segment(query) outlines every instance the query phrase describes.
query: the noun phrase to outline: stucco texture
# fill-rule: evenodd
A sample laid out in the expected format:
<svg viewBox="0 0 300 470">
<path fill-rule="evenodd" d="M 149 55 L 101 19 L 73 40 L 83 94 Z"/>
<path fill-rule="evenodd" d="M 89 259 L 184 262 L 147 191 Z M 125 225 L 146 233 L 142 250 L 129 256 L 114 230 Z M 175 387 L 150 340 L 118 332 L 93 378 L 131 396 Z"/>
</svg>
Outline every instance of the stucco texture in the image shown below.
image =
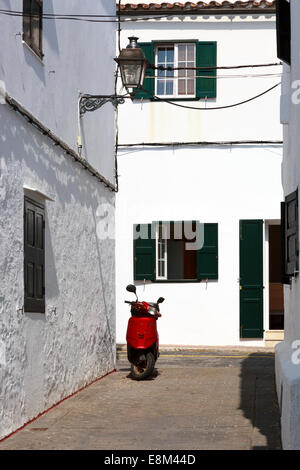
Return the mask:
<svg viewBox="0 0 300 470">
<path fill-rule="evenodd" d="M 0 364 L 0 438 L 8 434 L 73 392 L 115 368 L 115 283 L 114 254 L 115 244 L 113 239 L 100 239 L 97 235 L 98 223 L 104 221 L 111 234 L 114 230 L 114 215 L 115 195 L 80 165 L 64 153 L 49 139 L 41 134 L 7 105 L 0 105 L 0 328 L 1 359 Z M 45 282 L 46 314 L 23 313 L 24 295 L 23 264 L 23 232 L 24 186 L 36 189 L 49 198 L 45 200 Z"/>
</svg>

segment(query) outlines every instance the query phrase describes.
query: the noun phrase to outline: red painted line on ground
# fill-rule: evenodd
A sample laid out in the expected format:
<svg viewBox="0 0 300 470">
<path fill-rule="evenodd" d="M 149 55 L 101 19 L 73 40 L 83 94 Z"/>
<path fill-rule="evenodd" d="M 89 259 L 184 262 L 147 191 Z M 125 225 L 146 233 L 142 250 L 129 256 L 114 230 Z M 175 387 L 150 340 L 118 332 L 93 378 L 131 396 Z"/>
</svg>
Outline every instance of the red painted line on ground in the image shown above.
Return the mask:
<svg viewBox="0 0 300 470">
<path fill-rule="evenodd" d="M 8 439 L 18 432 L 20 431 L 53 409 L 65 401 L 71 398 L 90 386 L 111 374 L 117 371 L 114 368 L 113 370 L 102 376 L 94 380 L 90 383 L 86 385 L 70 395 L 69 395 L 39 414 L 34 418 L 27 422 L 23 425 L 17 429 L 6 436 L 0 439 L 0 443 Z"/>
</svg>

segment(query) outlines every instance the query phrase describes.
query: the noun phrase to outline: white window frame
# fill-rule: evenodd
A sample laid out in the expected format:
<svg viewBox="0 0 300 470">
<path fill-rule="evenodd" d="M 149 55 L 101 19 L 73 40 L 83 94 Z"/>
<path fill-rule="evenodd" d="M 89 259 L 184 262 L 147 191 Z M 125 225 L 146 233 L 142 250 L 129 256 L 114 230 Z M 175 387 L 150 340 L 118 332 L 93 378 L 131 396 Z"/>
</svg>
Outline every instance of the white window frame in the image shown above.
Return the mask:
<svg viewBox="0 0 300 470">
<path fill-rule="evenodd" d="M 158 73 L 157 75 L 158 70 L 156 68 L 155 87 L 155 95 L 159 97 L 166 98 L 192 99 L 196 97 L 196 71 L 194 71 L 194 94 L 178 94 L 178 81 L 179 79 L 178 74 L 179 70 L 175 70 L 174 73 L 175 77 L 165 77 L 173 81 L 173 95 L 159 94 L 157 93 Z M 194 65 L 196 68 L 196 45 L 194 42 L 164 43 L 163 42 L 155 45 L 155 65 L 158 65 L 158 48 L 170 47 L 170 46 L 174 47 L 174 68 L 178 67 L 178 45 L 194 45 Z"/>
<path fill-rule="evenodd" d="M 161 223 L 157 223 L 156 228 L 156 280 L 166 280 L 168 279 L 167 274 L 167 250 L 168 228 L 168 224 Z M 159 230 L 161 226 L 162 228 L 162 232 L 164 236 L 164 249 L 163 258 L 159 258 Z M 164 276 L 159 275 L 159 262 L 163 262 L 164 264 Z"/>
</svg>

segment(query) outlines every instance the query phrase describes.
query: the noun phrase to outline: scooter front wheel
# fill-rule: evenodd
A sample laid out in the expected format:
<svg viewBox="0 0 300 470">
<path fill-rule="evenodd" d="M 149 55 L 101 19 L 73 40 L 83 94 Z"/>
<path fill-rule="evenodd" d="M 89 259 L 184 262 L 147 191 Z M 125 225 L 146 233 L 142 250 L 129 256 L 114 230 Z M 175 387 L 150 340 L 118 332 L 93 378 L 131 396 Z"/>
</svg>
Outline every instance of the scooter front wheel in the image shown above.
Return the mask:
<svg viewBox="0 0 300 470">
<path fill-rule="evenodd" d="M 155 361 L 154 355 L 150 352 L 147 352 L 145 360 L 140 361 L 131 364 L 131 371 L 132 377 L 136 380 L 141 380 L 147 377 L 152 373 L 154 369 Z"/>
</svg>

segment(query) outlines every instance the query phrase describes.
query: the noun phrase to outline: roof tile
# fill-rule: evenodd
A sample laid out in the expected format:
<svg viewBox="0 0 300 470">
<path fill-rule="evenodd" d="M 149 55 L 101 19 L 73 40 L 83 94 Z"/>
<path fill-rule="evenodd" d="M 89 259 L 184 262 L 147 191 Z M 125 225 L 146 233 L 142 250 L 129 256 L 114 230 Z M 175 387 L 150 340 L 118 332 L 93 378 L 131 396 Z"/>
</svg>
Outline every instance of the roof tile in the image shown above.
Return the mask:
<svg viewBox="0 0 300 470">
<path fill-rule="evenodd" d="M 237 0 L 235 1 L 225 0 L 223 1 L 210 1 L 206 2 L 202 1 L 194 2 L 189 1 L 184 3 L 173 1 L 175 2 L 160 2 L 138 3 L 124 3 L 120 5 L 120 9 L 124 12 L 154 11 L 169 10 L 179 11 L 192 10 L 196 11 L 207 10 L 233 10 L 237 9 L 241 10 L 254 9 L 270 9 L 274 9 L 276 5 L 276 0 Z"/>
</svg>

